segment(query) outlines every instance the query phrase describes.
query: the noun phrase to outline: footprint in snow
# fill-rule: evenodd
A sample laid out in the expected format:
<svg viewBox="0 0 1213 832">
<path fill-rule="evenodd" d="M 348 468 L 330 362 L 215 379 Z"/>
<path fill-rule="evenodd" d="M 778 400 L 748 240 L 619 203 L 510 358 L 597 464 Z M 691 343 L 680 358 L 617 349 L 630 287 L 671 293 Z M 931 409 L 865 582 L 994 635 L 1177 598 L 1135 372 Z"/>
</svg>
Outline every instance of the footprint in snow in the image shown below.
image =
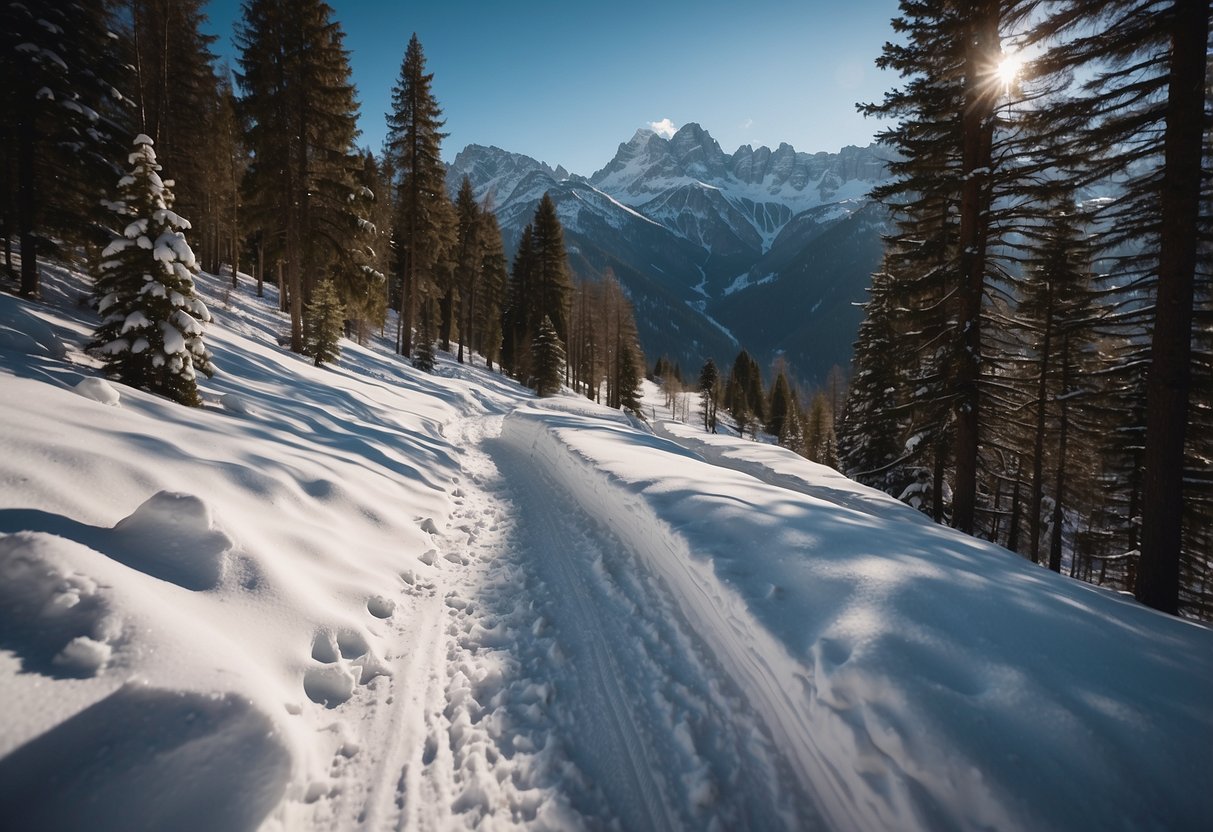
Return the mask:
<svg viewBox="0 0 1213 832">
<path fill-rule="evenodd" d="M 396 605 L 394 601 L 385 597 L 376 595 L 367 600 L 367 608 L 369 613 L 375 617 L 381 619 L 388 619 L 394 614 Z"/>
<path fill-rule="evenodd" d="M 374 654 L 365 636 L 353 629 L 343 629 L 338 631 L 322 630 L 313 637 L 311 657 L 319 666 L 309 667 L 305 672 L 303 682 L 304 690 L 309 699 L 328 708 L 335 708 L 351 698 L 357 685 L 366 685 L 379 676 L 391 676 L 390 669 Z"/>
</svg>

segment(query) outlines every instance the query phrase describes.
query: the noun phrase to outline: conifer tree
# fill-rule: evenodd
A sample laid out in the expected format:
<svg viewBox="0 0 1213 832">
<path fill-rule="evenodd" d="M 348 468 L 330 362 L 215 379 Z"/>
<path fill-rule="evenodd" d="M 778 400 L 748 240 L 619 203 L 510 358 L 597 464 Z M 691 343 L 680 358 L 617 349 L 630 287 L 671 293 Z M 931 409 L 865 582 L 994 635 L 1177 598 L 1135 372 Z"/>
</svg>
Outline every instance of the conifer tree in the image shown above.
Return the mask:
<svg viewBox="0 0 1213 832">
<path fill-rule="evenodd" d="M 565 372 L 565 351 L 560 338 L 550 318 L 546 315 L 541 322 L 531 346 L 532 356 L 532 364 L 534 368 L 534 388 L 538 396 L 548 396 L 559 392 Z"/>
<path fill-rule="evenodd" d="M 777 437 L 783 436 L 785 423 L 790 418 L 795 419 L 794 413 L 798 408 L 785 372 L 781 369 L 777 374 L 773 383 L 767 412 L 768 414 L 764 427 L 767 432 Z"/>
<path fill-rule="evenodd" d="M 393 236 L 397 256 L 395 274 L 400 287 L 398 350 L 403 355 L 411 354 L 413 317 L 419 300 L 435 280 L 439 265 L 451 243 L 452 213 L 445 183 L 445 167 L 441 158 L 441 143 L 444 138 L 442 112 L 432 92 L 433 73 L 427 73 L 424 52 L 415 32 L 408 42 L 397 83 L 393 88 L 392 111 L 387 114 L 388 129 L 387 152 L 395 178 L 394 186 L 396 210 L 393 225 Z"/>
<path fill-rule="evenodd" d="M 766 414 L 765 395 L 762 388 L 761 370 L 757 363 L 746 350 L 742 349 L 736 357 L 730 372 L 724 394 L 725 406 L 733 414 L 739 433 L 744 434 L 747 427 L 751 424 L 764 422 Z"/>
<path fill-rule="evenodd" d="M 846 475 L 872 487 L 890 490 L 899 477 L 894 470 L 903 453 L 906 425 L 899 406 L 902 381 L 899 372 L 899 363 L 894 357 L 902 354 L 894 329 L 891 276 L 882 270 L 873 276 L 863 322 L 860 326 L 854 349 L 854 367 L 853 378 L 839 423 L 837 444 L 840 464 Z"/>
<path fill-rule="evenodd" d="M 711 433 L 715 433 L 717 424 L 717 401 L 719 382 L 719 372 L 713 359 L 708 358 L 702 368 L 699 376 L 698 385 L 701 397 L 705 430 Z"/>
<path fill-rule="evenodd" d="M 284 268 L 291 320 L 291 349 L 297 353 L 304 350 L 303 309 L 316 283 L 332 269 L 363 275 L 373 281 L 379 278 L 369 266 L 367 214 L 374 194 L 356 183 L 361 161 L 353 145 L 357 132 L 357 108 L 343 32 L 323 0 L 246 0 L 236 38 L 241 50 L 239 79 L 246 94 L 240 104 L 249 125 L 245 140 L 255 157 L 247 175 L 250 225 L 274 240 Z"/>
<path fill-rule="evenodd" d="M 533 226 L 529 223 L 523 230 L 513 263 L 502 309 L 503 344 L 501 362 L 503 367 L 516 378 L 527 379 L 529 369 L 530 341 L 534 331 L 530 329 L 529 306 L 532 293 L 535 254 Z"/>
<path fill-rule="evenodd" d="M 165 178 L 173 180 L 178 210 L 194 219 L 195 245 L 200 260 L 209 270 L 218 271 L 219 228 L 230 221 L 216 195 L 214 186 L 229 183 L 230 149 L 219 146 L 232 143 L 236 136 L 210 122 L 209 115 L 222 116 L 220 94 L 211 46 L 218 38 L 200 31 L 205 18 L 203 0 L 129 0 L 136 82 L 133 94 L 142 132 L 154 140 Z"/>
<path fill-rule="evenodd" d="M 458 224 L 456 237 L 455 264 L 455 285 L 458 290 L 460 339 L 457 360 L 463 364 L 465 343 L 469 351 L 473 348 L 475 322 L 478 318 L 477 303 L 484 264 L 484 245 L 482 239 L 483 215 L 475 199 L 470 179 L 464 176 L 455 203 L 455 210 Z"/>
<path fill-rule="evenodd" d="M 482 246 L 482 257 L 480 269 L 480 287 L 474 311 L 473 326 L 475 348 L 482 354 L 490 370 L 502 352 L 502 306 L 508 275 L 500 228 L 490 205 L 486 205 L 481 208 L 480 223 L 480 235 Z"/>
<path fill-rule="evenodd" d="M 545 193 L 536 210 L 533 221 L 534 258 L 529 319 L 537 324 L 545 316 L 549 318 L 559 337 L 563 340 L 567 339 L 568 329 L 569 298 L 571 293 L 571 278 L 563 237 L 563 231 L 557 215 L 555 205 L 549 194 Z"/>
<path fill-rule="evenodd" d="M 833 416 L 829 400 L 824 392 L 819 391 L 814 396 L 810 405 L 804 428 L 804 454 L 808 459 L 833 468 L 838 468 L 839 464 L 837 455 Z"/>
<path fill-rule="evenodd" d="M 436 360 L 434 345 L 434 333 L 432 304 L 427 297 L 419 305 L 420 326 L 414 343 L 411 361 L 414 367 L 425 372 L 432 372 L 435 366 Z"/>
<path fill-rule="evenodd" d="M 1186 472 L 1197 460 L 1186 458 L 1192 384 L 1194 322 L 1198 317 L 1200 241 L 1208 241 L 1213 223 L 1207 210 L 1213 185 L 1207 160 L 1213 105 L 1208 95 L 1210 8 L 1209 0 L 1113 0 L 1101 4 L 1083 0 L 1061 0 L 1038 24 L 1028 39 L 1050 45 L 1033 70 L 1044 77 L 1083 79 L 1033 116 L 1034 140 L 1058 146 L 1057 164 L 1076 186 L 1116 178 L 1123 192 L 1095 215 L 1107 281 L 1121 291 L 1111 301 L 1116 332 L 1104 331 L 1120 342 L 1121 358 L 1108 369 L 1115 377 L 1121 423 L 1116 433 L 1140 439 L 1118 454 L 1125 465 L 1105 478 L 1130 484 L 1121 498 L 1120 521 L 1132 543 L 1139 526 L 1141 567 L 1134 589 L 1140 601 L 1168 612 L 1178 611 L 1180 565 L 1186 556 L 1183 549 Z"/>
<path fill-rule="evenodd" d="M 325 279 L 318 284 L 306 309 L 308 324 L 307 348 L 305 353 L 313 358 L 315 366 L 334 362 L 340 357 L 340 347 L 339 343 L 344 327 L 344 308 L 336 287 L 331 279 Z"/>
<path fill-rule="evenodd" d="M 130 103 L 130 42 L 126 30 L 117 23 L 114 6 L 106 0 L 65 0 L 53 3 L 6 3 L 0 6 L 0 113 L 0 172 L 0 210 L 8 271 L 13 271 L 10 237 L 15 237 L 21 256 L 19 292 L 27 297 L 39 293 L 38 259 L 49 254 L 74 260 L 78 245 L 103 246 L 108 239 L 101 201 L 123 168 L 117 162 L 126 155 L 126 143 L 135 131 Z"/>
<path fill-rule="evenodd" d="M 211 319 L 204 303 L 195 295 L 193 278 L 198 266 L 183 233 L 190 224 L 172 211 L 172 194 L 161 179 L 151 138 L 140 133 L 130 154 L 131 172 L 119 181 L 119 199 L 113 202 L 114 221 L 122 231 L 105 250 L 95 288 L 101 320 L 92 343 L 105 360 L 108 374 L 127 384 L 166 396 L 184 405 L 200 405 L 196 382 L 196 371 L 210 376 L 215 370 L 203 340 L 203 325 Z"/>
<path fill-rule="evenodd" d="M 641 389 L 642 377 L 636 348 L 624 348 L 621 353 L 619 361 L 618 383 L 620 407 L 638 416 L 643 417 L 643 407 L 641 399 Z"/>
</svg>

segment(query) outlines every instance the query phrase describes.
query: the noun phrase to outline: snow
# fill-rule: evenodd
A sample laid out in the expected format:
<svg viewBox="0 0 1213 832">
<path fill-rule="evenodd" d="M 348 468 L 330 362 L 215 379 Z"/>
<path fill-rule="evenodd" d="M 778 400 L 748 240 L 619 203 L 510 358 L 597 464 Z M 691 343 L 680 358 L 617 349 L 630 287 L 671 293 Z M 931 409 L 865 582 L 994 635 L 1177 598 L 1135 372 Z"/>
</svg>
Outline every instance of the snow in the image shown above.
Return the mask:
<svg viewBox="0 0 1213 832">
<path fill-rule="evenodd" d="M 436 375 L 420 373 L 384 346 L 344 343 L 339 362 L 322 370 L 278 347 L 277 295 L 253 299 L 204 274 L 197 286 L 216 313 L 206 336 L 222 374 L 199 382 L 205 406 L 193 410 L 96 376 L 97 361 L 83 352 L 94 314 L 73 301 L 85 277 L 50 268 L 39 305 L 0 294 L 0 342 L 0 758 L 0 814 L 12 828 L 165 829 L 680 829 L 1201 828 L 1213 810 L 1213 634 L 1206 628 L 1155 613 L 1127 598 L 1051 574 L 989 544 L 952 533 L 896 501 L 772 445 L 708 434 L 669 418 L 651 384 L 645 399 L 650 425 L 570 395 L 537 401 L 508 379 L 440 356 Z M 118 406 L 102 407 L 88 389 L 115 391 Z"/>
<path fill-rule="evenodd" d="M 106 380 L 94 377 L 86 377 L 76 384 L 73 389 L 78 394 L 94 401 L 110 406 L 117 406 L 120 402 L 120 393 Z"/>
</svg>

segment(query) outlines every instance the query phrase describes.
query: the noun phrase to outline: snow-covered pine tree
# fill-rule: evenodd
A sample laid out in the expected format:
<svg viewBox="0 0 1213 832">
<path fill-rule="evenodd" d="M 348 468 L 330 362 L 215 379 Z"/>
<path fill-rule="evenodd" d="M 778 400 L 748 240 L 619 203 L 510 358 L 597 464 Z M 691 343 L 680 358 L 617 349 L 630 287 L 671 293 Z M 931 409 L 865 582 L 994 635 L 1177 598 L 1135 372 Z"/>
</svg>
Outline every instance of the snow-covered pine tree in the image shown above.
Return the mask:
<svg viewBox="0 0 1213 832">
<path fill-rule="evenodd" d="M 143 133 L 134 139 L 134 150 L 129 157 L 131 171 L 118 182 L 119 199 L 112 204 L 116 224 L 122 230 L 105 250 L 95 288 L 101 320 L 93 344 L 106 361 L 108 373 L 127 384 L 153 392 L 194 407 L 200 404 L 196 383 L 196 371 L 211 376 L 215 369 L 202 337 L 203 324 L 212 320 L 206 307 L 194 292 L 194 276 L 198 270 L 193 253 L 183 234 L 191 225 L 171 210 L 173 196 L 160 177 L 152 140 Z"/>
<path fill-rule="evenodd" d="M 534 369 L 534 389 L 539 396 L 552 395 L 560 390 L 564 374 L 565 358 L 564 347 L 550 318 L 545 316 L 539 327 L 531 346 L 532 356 L 532 365 Z"/>
<path fill-rule="evenodd" d="M 332 279 L 325 279 L 316 286 L 306 310 L 307 335 L 306 354 L 312 357 L 316 366 L 335 362 L 340 356 L 339 342 L 344 329 L 344 307 Z"/>
</svg>

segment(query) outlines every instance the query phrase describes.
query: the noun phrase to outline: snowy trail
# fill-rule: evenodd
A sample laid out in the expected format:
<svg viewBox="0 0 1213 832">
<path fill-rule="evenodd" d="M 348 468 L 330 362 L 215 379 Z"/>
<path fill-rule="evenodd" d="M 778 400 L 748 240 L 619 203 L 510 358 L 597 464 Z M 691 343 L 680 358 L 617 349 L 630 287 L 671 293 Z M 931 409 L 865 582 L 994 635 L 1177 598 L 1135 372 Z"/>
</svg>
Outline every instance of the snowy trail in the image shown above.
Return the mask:
<svg viewBox="0 0 1213 832">
<path fill-rule="evenodd" d="M 536 580 L 541 607 L 559 647 L 555 663 L 532 668 L 554 680 L 559 720 L 575 762 L 602 792 L 611 814 L 627 829 L 774 828 L 816 829 L 822 825 L 801 784 L 735 680 L 712 658 L 701 637 L 681 613 L 668 588 L 610 528 L 594 519 L 595 513 L 560 486 L 540 456 L 510 438 L 485 443 L 506 478 L 514 517 L 520 518 L 514 548 Z M 573 805 L 587 802 L 572 794 Z"/>
<path fill-rule="evenodd" d="M 562 686 L 574 700 L 566 704 L 580 733 L 594 752 L 581 758 L 607 796 L 627 829 L 670 829 L 678 826 L 670 809 L 655 749 L 630 701 L 621 667 L 628 646 L 609 642 L 606 634 L 613 617 L 598 609 L 582 570 L 603 558 L 600 544 L 576 521 L 577 509 L 559 498 L 549 482 L 514 476 L 514 498 L 519 517 L 524 518 L 518 545 L 547 564 L 533 564 L 544 578 L 567 659 L 565 666 L 575 666 L 577 675 L 566 675 Z M 526 462 L 504 447 L 498 451 L 498 458 L 517 472 Z"/>
</svg>

